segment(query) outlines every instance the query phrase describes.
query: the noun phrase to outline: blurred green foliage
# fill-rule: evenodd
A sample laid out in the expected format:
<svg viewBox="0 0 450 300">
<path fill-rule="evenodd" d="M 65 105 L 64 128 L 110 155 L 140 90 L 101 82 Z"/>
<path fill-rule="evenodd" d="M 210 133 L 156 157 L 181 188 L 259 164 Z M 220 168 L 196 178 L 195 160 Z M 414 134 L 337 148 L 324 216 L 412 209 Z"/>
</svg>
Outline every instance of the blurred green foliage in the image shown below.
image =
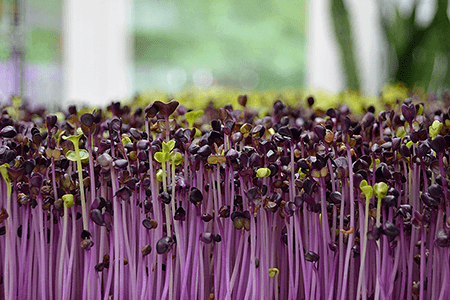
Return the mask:
<svg viewBox="0 0 450 300">
<path fill-rule="evenodd" d="M 251 0 L 243 1 L 233 0 L 211 1 L 200 0 L 159 2 L 142 0 L 135 0 L 135 31 L 134 38 L 136 66 L 142 65 L 175 67 L 182 68 L 189 74 L 199 67 L 205 67 L 211 70 L 217 83 L 221 85 L 240 88 L 240 74 L 250 69 L 259 75 L 259 83 L 256 89 L 262 90 L 270 88 L 289 87 L 299 87 L 303 85 L 306 67 L 306 29 L 307 11 L 306 0 L 295 1 L 283 0 L 276 1 L 262 0 Z M 157 20 L 156 13 L 167 16 Z M 153 21 L 147 20 L 154 17 Z"/>
<path fill-rule="evenodd" d="M 181 104 L 185 105 L 188 109 L 206 109 L 208 105 L 212 105 L 218 108 L 230 104 L 236 109 L 243 109 L 238 100 L 238 96 L 244 93 L 248 95 L 247 108 L 256 109 L 261 117 L 271 110 L 274 102 L 278 100 L 293 107 L 300 107 L 304 108 L 308 107 L 307 98 L 312 95 L 315 99 L 314 108 L 324 112 L 331 107 L 337 108 L 342 105 L 348 106 L 351 110 L 353 114 L 361 114 L 366 112 L 369 106 L 373 106 L 377 112 L 396 105 L 412 94 L 405 86 L 398 84 L 393 85 L 388 84 L 383 87 L 379 96 L 371 96 L 365 95 L 356 91 L 345 91 L 338 94 L 319 89 L 311 90 L 293 88 L 277 89 L 272 89 L 263 91 L 251 90 L 245 92 L 241 90 L 221 87 L 217 86 L 209 88 L 199 88 L 191 87 L 172 94 L 155 90 L 137 95 L 130 101 L 124 101 L 134 107 L 138 106 L 144 107 L 156 100 L 166 102 L 175 99 Z"/>
<path fill-rule="evenodd" d="M 342 0 L 331 0 L 331 8 L 334 30 L 341 52 L 341 59 L 346 77 L 347 88 L 357 91 L 360 91 L 360 83 L 357 65 L 354 53 L 354 49 L 351 26 L 349 18 L 349 13 Z"/>
<path fill-rule="evenodd" d="M 61 27 L 62 7 L 62 1 L 58 0 L 25 0 L 19 1 L 19 23 L 17 28 L 14 28 L 14 11 L 18 9 L 15 0 L 0 0 L 0 60 L 7 60 L 10 56 L 13 39 L 18 39 L 18 43 L 24 45 L 25 60 L 32 63 L 40 63 L 45 64 L 54 63 L 59 64 L 61 61 L 61 39 L 62 31 Z M 13 35 L 18 33 L 18 37 Z M 14 33 L 16 29 L 18 32 Z"/>
<path fill-rule="evenodd" d="M 26 38 L 26 44 L 25 59 L 28 61 L 38 63 L 60 63 L 62 59 L 61 56 L 61 37 L 60 33 L 49 29 L 38 28 L 34 28 L 27 33 Z"/>
<path fill-rule="evenodd" d="M 398 82 L 402 82 L 408 87 L 420 86 L 429 91 L 438 91 L 446 88 L 450 88 L 450 70 L 449 66 L 450 60 L 450 43 L 447 41 L 450 36 L 450 21 L 447 13 L 447 9 L 449 4 L 449 0 L 437 0 L 437 9 L 433 19 L 428 25 L 418 24 L 417 19 L 417 10 L 422 1 L 414 1 L 412 12 L 406 16 L 399 11 L 399 9 L 394 7 L 394 18 L 381 14 L 381 22 L 387 39 L 392 48 L 391 55 L 393 60 L 397 60 L 398 64 L 393 66 L 389 71 L 392 79 Z"/>
<path fill-rule="evenodd" d="M 387 8 L 385 1 L 373 0 L 378 2 L 381 11 L 380 20 L 384 35 L 389 44 L 389 67 L 388 71 L 390 82 L 403 84 L 409 88 L 419 87 L 429 92 L 441 92 L 446 89 L 450 88 L 450 44 L 447 39 L 450 35 L 450 22 L 447 12 L 449 0 L 437 0 L 437 9 L 431 21 L 426 24 L 418 21 L 418 10 L 423 1 L 410 0 L 412 7 L 410 14 L 400 11 L 401 1 L 389 1 L 392 5 Z M 341 59 L 344 69 L 348 88 L 352 90 L 359 90 L 360 82 L 357 63 L 355 57 L 352 30 L 350 25 L 349 14 L 343 0 L 331 0 L 331 11 L 335 34 L 341 51 Z"/>
</svg>

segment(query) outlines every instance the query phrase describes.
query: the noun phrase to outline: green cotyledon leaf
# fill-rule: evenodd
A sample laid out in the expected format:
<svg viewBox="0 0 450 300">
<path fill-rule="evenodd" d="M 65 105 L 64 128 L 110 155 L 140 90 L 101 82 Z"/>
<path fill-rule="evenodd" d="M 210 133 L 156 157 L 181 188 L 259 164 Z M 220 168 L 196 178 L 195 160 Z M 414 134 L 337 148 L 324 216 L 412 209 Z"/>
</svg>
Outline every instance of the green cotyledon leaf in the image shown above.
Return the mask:
<svg viewBox="0 0 450 300">
<path fill-rule="evenodd" d="M 89 155 L 88 151 L 84 149 L 80 149 L 79 152 L 81 162 L 86 163 L 89 161 Z M 76 152 L 71 150 L 68 150 L 66 154 L 66 158 L 71 161 L 77 161 Z"/>
</svg>

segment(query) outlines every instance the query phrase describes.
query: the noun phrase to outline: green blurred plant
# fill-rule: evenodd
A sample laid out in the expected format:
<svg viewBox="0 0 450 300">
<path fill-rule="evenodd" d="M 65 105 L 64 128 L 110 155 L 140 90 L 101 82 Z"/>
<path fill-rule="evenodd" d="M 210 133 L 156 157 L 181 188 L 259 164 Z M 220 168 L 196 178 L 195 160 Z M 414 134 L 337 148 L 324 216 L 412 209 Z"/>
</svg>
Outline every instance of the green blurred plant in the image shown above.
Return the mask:
<svg viewBox="0 0 450 300">
<path fill-rule="evenodd" d="M 409 15 L 400 12 L 399 7 L 394 5 L 387 9 L 385 1 L 377 0 L 381 11 L 380 20 L 385 37 L 390 45 L 389 54 L 389 67 L 388 74 L 391 82 L 396 83 L 401 82 L 408 88 L 421 87 L 428 91 L 439 91 L 449 87 L 450 77 L 450 44 L 445 42 L 450 33 L 450 21 L 447 14 L 448 0 L 438 0 L 436 13 L 429 24 L 418 24 L 417 19 L 418 8 L 422 1 L 413 1 L 413 8 Z M 355 58 L 352 31 L 349 18 L 349 13 L 342 0 L 330 0 L 332 17 L 335 33 L 341 52 L 341 58 L 345 73 L 348 88 L 352 90 L 359 90 L 360 82 L 357 63 Z"/>
<path fill-rule="evenodd" d="M 359 91 L 360 89 L 360 82 L 357 63 L 354 53 L 351 25 L 349 19 L 349 13 L 342 0 L 331 0 L 331 5 L 332 19 L 336 38 L 338 42 L 341 52 L 341 58 L 346 78 L 347 88 L 352 90 Z"/>
<path fill-rule="evenodd" d="M 430 23 L 426 26 L 419 24 L 416 19 L 418 8 L 422 1 L 414 1 L 412 12 L 409 16 L 401 14 L 398 7 L 394 7 L 394 17 L 385 14 L 381 14 L 381 23 L 386 37 L 389 43 L 392 47 L 391 52 L 392 58 L 398 60 L 398 66 L 393 65 L 389 71 L 390 77 L 397 82 L 403 82 L 409 89 L 419 85 L 429 91 L 435 91 L 441 88 L 447 88 L 450 81 L 450 68 L 447 66 L 450 61 L 450 44 L 446 41 L 450 33 L 450 21 L 447 15 L 448 0 L 438 0 L 436 14 Z M 379 2 L 381 7 L 383 4 Z"/>
</svg>

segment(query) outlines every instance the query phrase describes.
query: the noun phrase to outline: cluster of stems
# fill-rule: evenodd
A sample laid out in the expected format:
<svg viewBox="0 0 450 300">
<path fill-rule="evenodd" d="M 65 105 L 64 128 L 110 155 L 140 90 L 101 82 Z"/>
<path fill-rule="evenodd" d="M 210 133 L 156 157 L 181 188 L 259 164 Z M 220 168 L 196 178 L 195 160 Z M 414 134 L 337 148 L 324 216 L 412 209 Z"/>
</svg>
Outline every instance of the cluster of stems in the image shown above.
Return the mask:
<svg viewBox="0 0 450 300">
<path fill-rule="evenodd" d="M 204 299 L 450 299 L 450 214 L 449 193 L 450 113 L 442 108 L 429 111 L 410 97 L 395 107 L 376 113 L 371 106 L 362 117 L 352 115 L 345 107 L 324 112 L 314 109 L 314 98 L 309 98 L 307 107 L 288 107 L 278 100 L 265 117 L 246 107 L 246 95 L 239 97 L 241 111 L 229 106 L 218 109 L 210 107 L 205 111 L 189 111 L 174 100 L 167 103 L 156 101 L 144 109 L 138 108 L 134 111 L 115 102 L 105 114 L 101 110 L 80 114 L 74 106 L 64 115 L 25 111 L 20 118 L 12 118 L 5 106 L 0 121 L 0 299 Z"/>
</svg>

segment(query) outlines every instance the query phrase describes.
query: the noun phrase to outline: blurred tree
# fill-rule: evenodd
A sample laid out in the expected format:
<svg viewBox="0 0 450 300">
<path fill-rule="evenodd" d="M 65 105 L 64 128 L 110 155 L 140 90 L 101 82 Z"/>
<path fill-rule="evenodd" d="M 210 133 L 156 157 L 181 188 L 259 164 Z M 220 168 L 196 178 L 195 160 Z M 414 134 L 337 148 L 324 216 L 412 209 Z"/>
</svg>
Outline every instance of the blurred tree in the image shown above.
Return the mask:
<svg viewBox="0 0 450 300">
<path fill-rule="evenodd" d="M 450 88 L 450 45 L 447 40 L 450 35 L 450 22 L 448 14 L 449 0 L 436 0 L 436 11 L 433 15 L 430 3 L 425 1 L 373 0 L 378 4 L 380 11 L 380 20 L 384 36 L 389 44 L 388 54 L 388 77 L 392 83 L 402 83 L 409 88 L 420 87 L 429 92 L 441 92 L 445 89 Z M 331 6 L 331 13 L 336 37 L 341 53 L 341 59 L 345 74 L 348 88 L 354 90 L 360 90 L 360 75 L 355 55 L 354 42 L 348 8 L 344 4 L 344 0 L 330 0 Z M 411 5 L 411 12 L 407 12 L 400 6 Z M 429 22 L 420 21 L 428 12 Z M 351 1 L 347 1 L 347 5 L 352 5 Z M 378 77 L 382 74 L 373 74 Z"/>
<path fill-rule="evenodd" d="M 349 13 L 342 0 L 331 0 L 331 7 L 333 24 L 335 33 L 341 52 L 341 59 L 346 77 L 347 88 L 358 91 L 360 90 L 360 82 L 357 64 L 354 53 L 354 47 L 353 43 L 351 25 L 349 19 Z"/>
<path fill-rule="evenodd" d="M 447 9 L 449 4 L 448 0 L 437 0 L 437 10 L 431 22 L 426 26 L 417 22 L 417 12 L 421 1 L 414 1 L 412 11 L 407 17 L 401 14 L 398 7 L 394 7 L 394 18 L 388 14 L 381 14 L 381 20 L 387 40 L 392 47 L 392 59 L 396 60 L 399 64 L 392 64 L 390 71 L 390 75 L 395 81 L 404 83 L 408 87 L 420 86 L 429 91 L 435 91 L 445 88 L 450 88 L 450 70 L 449 66 L 450 60 L 450 45 L 447 40 L 450 35 L 450 21 L 447 13 Z"/>
<path fill-rule="evenodd" d="M 263 90 L 272 88 L 291 87 L 302 87 L 306 66 L 306 24 L 307 12 L 305 0 L 294 1 L 286 0 L 269 1 L 253 0 L 244 1 L 234 0 L 206 1 L 207 0 L 161 1 L 135 0 L 134 40 L 135 48 L 134 57 L 137 89 L 141 90 L 162 76 L 163 71 L 150 77 L 149 70 L 180 68 L 186 71 L 189 85 L 193 73 L 199 68 L 205 68 L 211 71 L 217 84 L 241 89 L 249 85 L 251 89 Z M 165 18 L 158 19 L 156 12 L 160 15 L 164 14 Z"/>
</svg>

